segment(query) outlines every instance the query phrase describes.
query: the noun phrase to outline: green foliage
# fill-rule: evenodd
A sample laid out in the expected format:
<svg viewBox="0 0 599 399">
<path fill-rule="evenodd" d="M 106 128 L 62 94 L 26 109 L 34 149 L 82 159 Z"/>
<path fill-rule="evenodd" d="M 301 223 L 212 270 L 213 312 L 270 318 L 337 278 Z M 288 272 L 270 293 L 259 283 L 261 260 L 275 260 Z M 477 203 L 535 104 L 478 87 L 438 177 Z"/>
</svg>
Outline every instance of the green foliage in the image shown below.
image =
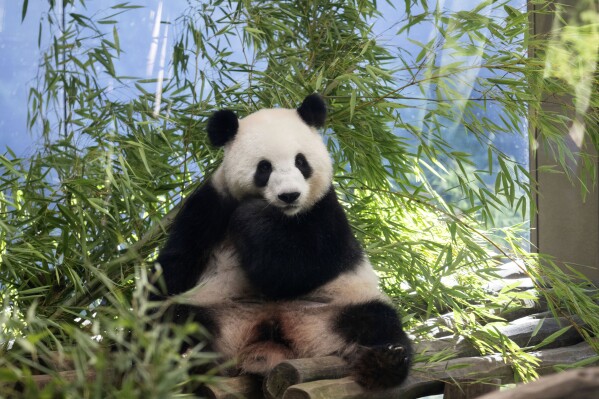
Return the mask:
<svg viewBox="0 0 599 399">
<path fill-rule="evenodd" d="M 550 292 L 539 285 L 557 313 L 562 300 L 587 323 L 586 336 L 599 333 L 598 310 L 584 283 L 577 284 L 549 263 L 541 263 L 522 249 L 521 225 L 535 209 L 528 166 L 517 163 L 496 145 L 502 138 L 534 132 L 551 143 L 558 160 L 572 179 L 584 179 L 567 166 L 577 158 L 596 185 L 596 163 L 587 150 L 573 154 L 559 130 L 577 118 L 587 125 L 592 144 L 598 148 L 597 114 L 585 110 L 599 108 L 598 75 L 589 65 L 598 59 L 585 37 L 596 35 L 596 13 L 550 39 L 528 35 L 529 13 L 501 1 L 484 1 L 470 11 L 446 12 L 422 2 L 406 1 L 388 33 L 402 38 L 421 23 L 437 30 L 430 41 L 408 39 L 420 48 L 415 56 L 406 53 L 401 43 L 383 41 L 373 33 L 373 22 L 382 19 L 375 1 L 212 1 L 191 4 L 190 10 L 172 23 L 178 34 L 172 53 L 172 79 L 146 80 L 121 76 L 116 60 L 127 55 L 119 36 L 118 14 L 135 11 L 136 6 L 124 2 L 98 14 L 62 13 L 49 1 L 50 46 L 45 50 L 38 79 L 29 96 L 29 127 L 43 142 L 30 157 L 19 159 L 9 150 L 0 159 L 0 282 L 3 286 L 0 373 L 17 381 L 32 372 L 48 372 L 46 365 L 55 353 L 73 359 L 80 373 L 70 386 L 56 379 L 44 390 L 69 397 L 158 396 L 180 392 L 192 369 L 210 356 L 196 351 L 184 359 L 175 350 L 185 335 L 201 328 L 196 325 L 145 330 L 144 324 L 151 321 L 143 296 L 145 269 L 154 258 L 179 202 L 217 165 L 221 154 L 208 146 L 203 127 L 209 113 L 226 106 L 242 116 L 262 107 L 296 107 L 307 94 L 317 91 L 325 96 L 331 110 L 324 133 L 335 164 L 335 185 L 355 229 L 383 280 L 383 288 L 396 302 L 417 339 L 427 338 L 431 327 L 422 321 L 451 310 L 457 319 L 452 331 L 469 339 L 484 353 L 499 352 L 515 361 L 515 372 L 523 379 L 534 378 L 534 359 L 494 329 L 480 326 L 510 307 L 517 307 L 526 295 L 509 288 L 497 294 L 486 291 L 485 283 L 496 278 L 498 262 L 524 257 L 527 273 L 553 287 Z M 548 98 L 576 92 L 574 114 L 540 108 Z M 565 77 L 562 52 L 572 50 L 567 62 L 581 61 L 577 73 Z M 103 377 L 86 384 L 85 371 L 91 369 Z M 23 397 L 37 397 L 36 387 L 27 385 Z M 406 117 L 408 111 L 421 112 L 420 124 Z M 113 362 L 108 345 L 120 347 Z M 526 58 L 528 47 L 535 49 L 535 58 Z M 132 341 L 125 340 L 125 331 L 134 331 Z M 65 10 L 77 2 L 65 1 Z"/>
<path fill-rule="evenodd" d="M 116 397 L 129 398 L 133 397 L 160 398 L 183 394 L 201 383 L 216 382 L 216 378 L 194 372 L 202 366 L 205 370 L 215 357 L 212 353 L 201 352 L 201 345 L 181 356 L 176 348 L 191 337 L 202 339 L 206 334 L 202 327 L 194 323 L 178 326 L 157 323 L 156 319 L 160 312 L 152 311 L 153 306 L 146 301 L 148 282 L 144 269 L 137 269 L 135 286 L 130 290 L 130 299 L 105 289 L 102 303 L 91 306 L 83 313 L 72 307 L 68 309 L 70 317 L 68 321 L 42 316 L 37 312 L 45 307 L 38 301 L 28 308 L 25 315 L 16 313 L 12 303 L 17 303 L 22 299 L 16 294 L 3 298 L 4 310 L 0 316 L 0 323 L 3 329 L 0 337 L 6 347 L 5 339 L 10 338 L 13 349 L 4 348 L 0 363 L 0 374 L 2 378 L 1 394 L 7 397 L 22 397 L 29 398 L 50 397 L 95 398 Z M 41 387 L 34 383 L 32 375 L 47 375 L 48 381 Z M 66 381 L 63 370 L 72 370 L 76 372 Z"/>
</svg>

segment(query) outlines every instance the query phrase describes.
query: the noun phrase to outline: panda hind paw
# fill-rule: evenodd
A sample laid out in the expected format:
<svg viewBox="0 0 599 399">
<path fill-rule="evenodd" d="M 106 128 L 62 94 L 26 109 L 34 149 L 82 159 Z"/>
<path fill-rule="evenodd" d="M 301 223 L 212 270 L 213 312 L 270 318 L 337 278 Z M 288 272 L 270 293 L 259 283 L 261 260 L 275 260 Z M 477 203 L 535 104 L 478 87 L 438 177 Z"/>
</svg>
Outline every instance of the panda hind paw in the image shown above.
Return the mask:
<svg viewBox="0 0 599 399">
<path fill-rule="evenodd" d="M 352 374 L 355 380 L 363 387 L 368 390 L 378 390 L 391 388 L 400 385 L 407 377 L 410 365 L 410 357 L 409 352 L 403 345 L 381 345 L 372 347 L 365 347 L 351 364 Z"/>
</svg>

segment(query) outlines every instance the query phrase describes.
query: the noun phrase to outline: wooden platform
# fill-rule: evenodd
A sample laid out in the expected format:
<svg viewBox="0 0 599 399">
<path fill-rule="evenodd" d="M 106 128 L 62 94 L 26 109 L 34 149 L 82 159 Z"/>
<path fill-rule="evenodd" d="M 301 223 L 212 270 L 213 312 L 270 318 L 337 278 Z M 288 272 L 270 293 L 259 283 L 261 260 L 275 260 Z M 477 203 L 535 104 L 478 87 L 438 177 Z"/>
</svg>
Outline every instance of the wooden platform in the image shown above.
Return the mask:
<svg viewBox="0 0 599 399">
<path fill-rule="evenodd" d="M 387 399 L 396 398 L 419 398 L 425 396 L 445 393 L 445 398 L 473 398 L 483 393 L 491 392 L 498 389 L 499 385 L 513 382 L 513 372 L 510 364 L 499 355 L 480 357 L 463 357 L 433 364 L 415 364 L 411 374 L 403 385 L 395 389 L 377 392 L 366 392 L 348 376 L 348 367 L 342 359 L 335 357 L 290 360 L 280 364 L 267 377 L 262 380 L 252 376 L 246 376 L 224 379 L 220 385 L 208 387 L 206 392 L 209 397 L 217 399 L 230 399 L 242 397 L 253 398 L 316 399 L 336 399 L 365 398 Z M 567 347 L 541 350 L 533 353 L 540 362 L 539 373 L 549 374 L 554 373 L 556 365 L 564 366 L 587 360 L 594 364 L 599 364 L 599 358 L 588 343 L 581 343 Z"/>
</svg>

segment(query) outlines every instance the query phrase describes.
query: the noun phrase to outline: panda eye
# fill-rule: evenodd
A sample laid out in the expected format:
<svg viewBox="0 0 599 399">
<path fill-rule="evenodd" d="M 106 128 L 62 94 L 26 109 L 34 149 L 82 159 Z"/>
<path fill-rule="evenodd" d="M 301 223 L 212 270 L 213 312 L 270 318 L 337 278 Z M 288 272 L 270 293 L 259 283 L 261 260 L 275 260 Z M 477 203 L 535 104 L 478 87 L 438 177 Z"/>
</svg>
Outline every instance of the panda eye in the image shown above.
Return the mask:
<svg viewBox="0 0 599 399">
<path fill-rule="evenodd" d="M 305 156 L 301 153 L 297 153 L 295 160 L 295 165 L 299 170 L 301 172 L 305 179 L 307 179 L 311 177 L 313 171 Z"/>
<path fill-rule="evenodd" d="M 300 169 L 306 167 L 307 165 L 307 161 L 304 155 L 300 153 L 301 154 L 297 154 L 295 161 L 295 166 Z"/>
<path fill-rule="evenodd" d="M 257 170 L 262 173 L 267 173 L 272 171 L 272 166 L 270 162 L 266 160 L 262 160 L 258 163 L 257 168 Z"/>
</svg>

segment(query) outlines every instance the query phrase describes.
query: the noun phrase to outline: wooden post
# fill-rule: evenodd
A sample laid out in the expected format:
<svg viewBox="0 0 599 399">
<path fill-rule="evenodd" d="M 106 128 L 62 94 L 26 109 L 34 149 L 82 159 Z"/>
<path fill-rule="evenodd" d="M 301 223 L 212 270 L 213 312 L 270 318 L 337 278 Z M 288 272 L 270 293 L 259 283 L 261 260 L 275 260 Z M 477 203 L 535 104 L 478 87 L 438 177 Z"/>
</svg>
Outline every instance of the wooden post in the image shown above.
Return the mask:
<svg viewBox="0 0 599 399">
<path fill-rule="evenodd" d="M 566 264 L 596 283 L 599 281 L 599 189 L 589 181 L 582 181 L 580 151 L 597 157 L 590 135 L 596 126 L 585 126 L 580 114 L 598 112 L 593 109 L 574 109 L 575 98 L 571 96 L 551 96 L 542 104 L 543 110 L 563 114 L 572 120 L 569 126 L 563 128 L 564 140 L 573 153 L 573 160 L 569 162 L 571 170 L 576 174 L 571 181 L 561 168 L 557 167 L 557 151 L 552 141 L 543 137 L 539 130 L 532 132 L 536 146 L 531 153 L 531 173 L 537 185 L 533 190 L 537 211 L 532 220 L 531 241 L 538 252 L 550 255 L 569 274 Z M 532 14 L 531 27 L 534 35 L 553 35 L 558 39 L 560 31 L 569 32 L 563 26 L 575 26 L 581 15 L 587 12 L 597 12 L 596 0 L 550 0 L 541 2 L 528 2 L 530 11 L 541 10 Z M 529 56 L 545 63 L 544 57 L 551 48 L 552 40 L 546 40 L 544 48 L 531 48 Z M 590 190 L 584 202 L 581 193 L 583 184 Z M 550 74 L 546 79 L 556 79 Z M 548 6 L 554 12 L 547 12 Z"/>
</svg>

